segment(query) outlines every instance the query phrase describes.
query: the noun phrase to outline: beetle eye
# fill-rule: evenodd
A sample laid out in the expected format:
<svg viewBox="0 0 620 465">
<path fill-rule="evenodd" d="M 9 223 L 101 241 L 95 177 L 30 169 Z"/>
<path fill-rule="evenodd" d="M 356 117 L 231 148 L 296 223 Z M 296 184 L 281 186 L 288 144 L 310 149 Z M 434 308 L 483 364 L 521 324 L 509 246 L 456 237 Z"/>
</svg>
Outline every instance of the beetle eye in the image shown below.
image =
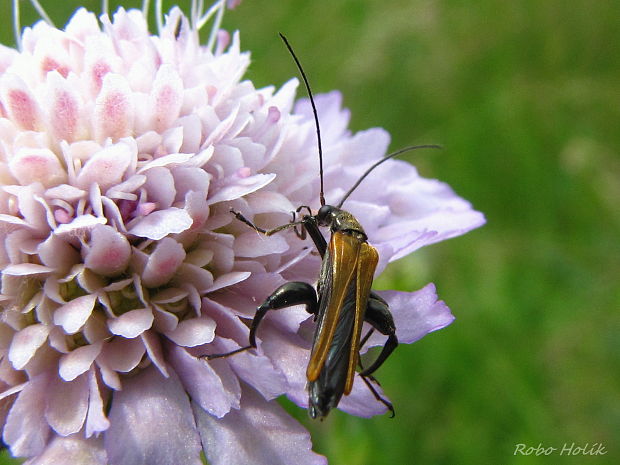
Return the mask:
<svg viewBox="0 0 620 465">
<path fill-rule="evenodd" d="M 319 223 L 324 224 L 328 223 L 333 209 L 333 207 L 329 205 L 323 205 L 319 210 L 317 214 L 317 219 Z"/>
</svg>

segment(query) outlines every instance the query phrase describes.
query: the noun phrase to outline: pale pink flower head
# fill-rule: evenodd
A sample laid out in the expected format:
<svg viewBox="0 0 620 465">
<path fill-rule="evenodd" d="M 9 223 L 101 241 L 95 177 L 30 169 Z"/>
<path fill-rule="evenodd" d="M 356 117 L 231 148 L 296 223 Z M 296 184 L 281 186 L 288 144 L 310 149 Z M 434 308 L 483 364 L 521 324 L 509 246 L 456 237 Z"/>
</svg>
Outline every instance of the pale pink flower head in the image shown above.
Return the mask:
<svg viewBox="0 0 620 465">
<path fill-rule="evenodd" d="M 212 45 L 200 46 L 197 30 L 207 19 L 197 14 L 190 21 L 175 7 L 155 35 L 150 34 L 142 11 L 120 9 L 111 19 L 79 9 L 62 31 L 42 21 L 22 33 L 20 50 L 0 47 L 0 231 L 4 246 L 0 250 L 2 276 L 0 336 L 0 420 L 4 442 L 14 456 L 31 457 L 36 464 L 199 464 L 202 450 L 211 464 L 325 464 L 325 458 L 312 452 L 309 434 L 272 399 L 284 394 L 301 406 L 307 406 L 305 371 L 313 326 L 303 308 L 278 311 L 266 318 L 258 333 L 259 349 L 208 362 L 199 355 L 229 351 L 248 344 L 248 321 L 264 298 L 286 280 L 316 281 L 320 262 L 311 244 L 289 231 L 266 238 L 232 217 L 231 207 L 265 228 L 285 224 L 298 205 L 318 206 L 318 166 L 314 124 L 306 99 L 295 105 L 296 79 L 279 88 L 258 89 L 243 77 L 250 56 L 240 51 L 239 36 L 214 29 Z M 420 177 L 410 164 L 392 159 L 376 170 L 343 206 L 363 221 L 365 230 L 381 256 L 380 268 L 422 246 L 461 234 L 484 223 L 483 217 L 445 184 Z M 326 198 L 334 204 L 370 164 L 384 156 L 390 137 L 380 128 L 351 135 L 339 92 L 316 97 L 324 133 Z M 452 322 L 453 317 L 430 283 L 417 293 L 382 292 L 393 311 L 400 343 L 409 343 Z M 361 382 L 338 408 L 357 415 L 370 416 L 386 410 Z M 368 345 L 383 344 L 381 336 L 372 336 Z"/>
</svg>

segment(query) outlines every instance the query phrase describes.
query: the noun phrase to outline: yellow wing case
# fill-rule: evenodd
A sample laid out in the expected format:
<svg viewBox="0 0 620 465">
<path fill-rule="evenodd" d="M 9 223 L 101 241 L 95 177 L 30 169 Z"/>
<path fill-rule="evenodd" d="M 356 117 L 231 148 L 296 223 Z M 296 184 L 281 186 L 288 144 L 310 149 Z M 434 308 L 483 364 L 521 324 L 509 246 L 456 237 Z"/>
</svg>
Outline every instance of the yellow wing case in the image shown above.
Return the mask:
<svg viewBox="0 0 620 465">
<path fill-rule="evenodd" d="M 327 249 L 331 259 L 331 285 L 330 300 L 325 309 L 325 313 L 317 333 L 307 370 L 307 379 L 311 382 L 316 380 L 324 366 L 336 329 L 347 293 L 354 278 L 356 285 L 355 319 L 353 328 L 346 384 L 344 394 L 349 394 L 352 388 L 355 370 L 357 364 L 361 331 L 365 311 L 374 273 L 378 260 L 378 253 L 371 245 L 343 232 L 333 232 Z"/>
</svg>

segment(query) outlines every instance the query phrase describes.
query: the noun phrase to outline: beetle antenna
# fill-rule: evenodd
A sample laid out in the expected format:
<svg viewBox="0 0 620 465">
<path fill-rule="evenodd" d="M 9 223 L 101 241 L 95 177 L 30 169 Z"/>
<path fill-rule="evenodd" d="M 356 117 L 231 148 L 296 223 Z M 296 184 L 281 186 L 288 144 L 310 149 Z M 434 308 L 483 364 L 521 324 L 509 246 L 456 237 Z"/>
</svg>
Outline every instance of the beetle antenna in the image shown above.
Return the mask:
<svg viewBox="0 0 620 465">
<path fill-rule="evenodd" d="M 337 206 L 337 208 L 341 208 L 345 201 L 360 184 L 366 177 L 369 174 L 377 167 L 384 162 L 405 152 L 414 150 L 419 149 L 431 148 L 436 149 L 441 149 L 442 147 L 438 145 L 429 144 L 425 145 L 409 146 L 387 155 L 375 163 L 364 172 L 356 182 L 343 197 Z"/>
<path fill-rule="evenodd" d="M 318 145 L 320 180 L 320 200 L 321 206 L 325 205 L 323 181 L 323 164 L 322 147 L 318 114 L 311 89 L 307 78 L 300 62 L 294 52 L 286 37 L 280 33 L 279 34 L 296 64 L 306 88 L 310 101 L 314 117 L 317 137 Z"/>
</svg>

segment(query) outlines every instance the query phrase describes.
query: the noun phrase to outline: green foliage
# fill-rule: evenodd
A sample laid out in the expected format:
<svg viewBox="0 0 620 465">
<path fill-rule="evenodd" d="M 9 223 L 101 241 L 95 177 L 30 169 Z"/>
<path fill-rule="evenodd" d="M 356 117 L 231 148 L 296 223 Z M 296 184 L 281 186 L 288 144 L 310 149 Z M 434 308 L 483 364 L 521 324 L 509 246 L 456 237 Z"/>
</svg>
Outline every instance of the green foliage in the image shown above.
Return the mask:
<svg viewBox="0 0 620 465">
<path fill-rule="evenodd" d="M 441 178 L 488 216 L 488 225 L 466 236 L 427 248 L 390 266 L 377 286 L 411 291 L 432 280 L 458 319 L 452 326 L 410 346 L 402 346 L 377 375 L 397 408 L 396 418 L 358 419 L 335 411 L 324 423 L 312 423 L 300 408 L 287 406 L 312 431 L 316 449 L 336 464 L 440 464 L 619 463 L 620 373 L 620 239 L 620 130 L 620 18 L 615 0 L 586 1 L 482 0 L 478 2 L 409 0 L 265 1 L 247 0 L 227 15 L 225 27 L 242 31 L 242 48 L 253 52 L 250 76 L 258 85 L 281 84 L 297 72 L 276 33 L 286 33 L 302 61 L 316 92 L 341 89 L 355 130 L 381 125 L 393 133 L 393 149 L 415 143 L 440 143 L 445 149 L 438 154 L 417 153 L 410 156 L 425 176 Z M 604 443 L 608 454 L 596 457 L 541 457 L 513 455 L 516 443 L 560 447 L 571 444 Z M 61 25 L 76 2 L 63 2 L 63 12 L 53 11 L 60 2 L 45 5 Z M 12 43 L 9 28 L 3 29 L 2 43 Z"/>
</svg>

